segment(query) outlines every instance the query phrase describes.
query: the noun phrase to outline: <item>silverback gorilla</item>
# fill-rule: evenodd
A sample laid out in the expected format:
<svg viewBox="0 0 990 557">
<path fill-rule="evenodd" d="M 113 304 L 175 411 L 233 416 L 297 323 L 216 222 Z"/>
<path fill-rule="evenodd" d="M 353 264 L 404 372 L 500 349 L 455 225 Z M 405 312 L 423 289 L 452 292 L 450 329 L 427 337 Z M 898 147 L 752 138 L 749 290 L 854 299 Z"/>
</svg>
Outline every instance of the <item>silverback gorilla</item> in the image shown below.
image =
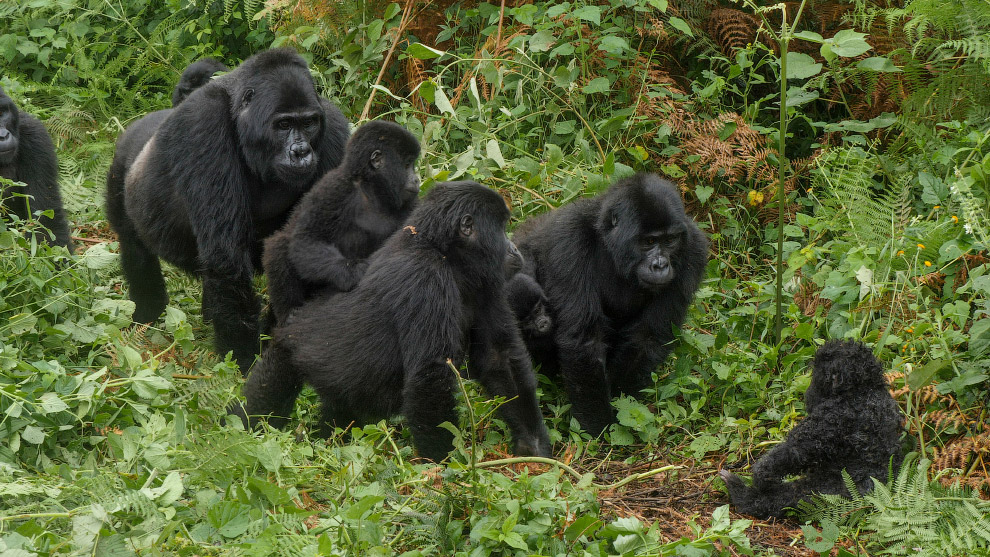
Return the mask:
<svg viewBox="0 0 990 557">
<path fill-rule="evenodd" d="M 410 133 L 394 122 L 374 121 L 361 126 L 348 141 L 342 163 L 322 177 L 302 199 L 284 228 L 266 239 L 263 260 L 271 308 L 277 323 L 283 322 L 290 312 L 316 291 L 324 293 L 350 291 L 368 269 L 366 260 L 407 218 L 415 205 L 421 183 L 415 166 L 420 152 L 419 141 Z"/>
<path fill-rule="evenodd" d="M 513 236 L 526 261 L 521 273 L 509 281 L 509 296 L 534 291 L 516 284 L 533 277 L 545 293 L 554 329 L 547 337 L 525 336 L 532 355 L 547 374 L 561 373 L 573 414 L 584 429 L 595 436 L 616 420 L 609 400 L 619 392 L 635 394 L 648 383 L 652 372 L 668 353 L 674 327 L 681 325 L 706 268 L 709 242 L 684 210 L 680 196 L 672 183 L 653 174 L 640 174 L 615 183 L 600 197 L 579 200 L 521 224 Z"/>
<path fill-rule="evenodd" d="M 873 489 L 873 478 L 886 482 L 890 466 L 897 472 L 903 458 L 900 441 L 904 419 L 899 407 L 889 392 L 882 365 L 865 345 L 852 341 L 830 340 L 817 351 L 814 358 L 811 383 L 805 394 L 807 416 L 788 433 L 786 440 L 762 456 L 752 468 L 753 486 L 747 486 L 740 477 L 725 470 L 719 472 L 727 486 L 732 503 L 740 512 L 763 518 L 783 516 L 801 500 L 815 493 L 849 495 L 841 473 L 845 469 L 861 494 Z M 784 481 L 789 476 L 798 476 L 792 481 Z"/>
<path fill-rule="evenodd" d="M 519 253 L 504 233 L 509 214 L 504 200 L 495 192 L 475 182 L 451 182 L 434 185 L 401 229 L 372 256 L 367 272 L 354 290 L 329 296 L 316 296 L 292 313 L 285 324 L 275 329 L 273 341 L 252 371 L 244 388 L 248 416 L 269 416 L 274 426 L 285 422 L 304 383 L 312 385 L 321 398 L 323 434 L 330 434 L 335 426 L 361 425 L 395 415 L 404 416 L 419 454 L 438 462 L 452 449 L 452 434 L 438 425 L 446 421 L 457 424 L 456 402 L 457 378 L 447 362 L 461 363 L 467 355 L 470 376 L 477 378 L 489 393 L 508 400 L 499 410 L 511 431 L 516 454 L 550 456 L 550 443 L 535 394 L 535 376 L 503 291 L 505 274 L 518 269 Z M 233 409 L 244 418 L 243 410 Z"/>
<path fill-rule="evenodd" d="M 168 298 L 159 262 L 159 257 L 203 279 L 203 317 L 214 324 L 216 347 L 221 354 L 231 350 L 243 372 L 248 369 L 258 348 L 258 302 L 251 279 L 260 265 L 262 240 L 283 225 L 292 207 L 320 176 L 339 164 L 349 132 L 348 124 L 341 114 L 317 95 L 305 61 L 292 49 L 274 49 L 252 56 L 235 70 L 200 87 L 167 114 L 156 113 L 134 124 L 120 141 L 108 175 L 107 215 L 119 238 L 123 271 L 135 306 L 134 321 L 151 323 L 164 311 Z"/>
<path fill-rule="evenodd" d="M 0 187 L 2 206 L 22 219 L 27 219 L 36 211 L 52 211 L 53 217 L 42 216 L 38 221 L 54 234 L 54 244 L 63 246 L 71 251 L 70 234 L 58 185 L 58 167 L 54 145 L 44 125 L 36 118 L 19 110 L 11 99 L 0 88 L 0 177 L 24 183 L 26 187 L 9 189 Z M 26 199 L 24 195 L 30 195 L 34 199 Z"/>
</svg>

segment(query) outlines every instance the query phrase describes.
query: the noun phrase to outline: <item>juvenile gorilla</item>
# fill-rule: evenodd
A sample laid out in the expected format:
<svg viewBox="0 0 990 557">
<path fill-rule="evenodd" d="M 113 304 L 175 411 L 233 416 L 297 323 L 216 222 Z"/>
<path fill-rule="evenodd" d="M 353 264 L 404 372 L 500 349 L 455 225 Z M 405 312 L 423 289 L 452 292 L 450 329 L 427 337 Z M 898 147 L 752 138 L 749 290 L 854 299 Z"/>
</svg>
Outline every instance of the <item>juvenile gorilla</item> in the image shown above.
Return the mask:
<svg viewBox="0 0 990 557">
<path fill-rule="evenodd" d="M 322 177 L 301 200 L 285 227 L 265 241 L 264 264 L 271 306 L 276 322 L 280 323 L 318 289 L 325 294 L 349 291 L 358 283 L 367 268 L 366 259 L 400 226 L 414 208 L 421 182 L 414 166 L 421 152 L 418 140 L 401 126 L 391 122 L 373 121 L 359 128 L 348 142 L 342 164 Z"/>
<path fill-rule="evenodd" d="M 108 175 L 107 215 L 119 238 L 123 271 L 135 306 L 134 321 L 153 322 L 165 308 L 168 298 L 159 262 L 159 257 L 203 279 L 203 317 L 214 323 L 216 347 L 221 354 L 231 350 L 243 371 L 248 369 L 258 348 L 258 302 L 251 279 L 261 264 L 261 242 L 284 224 L 292 207 L 320 176 L 339 164 L 350 129 L 344 117 L 318 97 L 304 59 L 290 49 L 276 49 L 256 54 L 231 72 L 200 87 L 174 109 L 153 114 L 134 124 L 121 139 Z"/>
<path fill-rule="evenodd" d="M 609 400 L 619 392 L 636 395 L 647 383 L 653 370 L 667 356 L 674 328 L 682 324 L 687 309 L 704 274 L 708 251 L 707 239 L 685 212 L 680 196 L 672 183 L 653 174 L 640 174 L 615 183 L 600 197 L 579 200 L 524 223 L 516 230 L 515 239 L 526 260 L 524 270 L 510 281 L 508 292 L 514 297 L 528 290 L 517 283 L 533 278 L 544 291 L 555 327 L 552 334 L 544 338 L 526 336 L 532 354 L 547 374 L 561 373 L 575 418 L 587 432 L 597 436 L 616 419 Z"/>
<path fill-rule="evenodd" d="M 867 347 L 857 342 L 832 340 L 819 349 L 814 358 L 811 384 L 805 394 L 807 417 L 792 429 L 784 442 L 774 447 L 753 466 L 753 486 L 747 486 L 740 477 L 724 470 L 719 473 L 728 486 L 730 498 L 739 512 L 762 518 L 784 516 L 785 509 L 795 507 L 799 501 L 813 493 L 849 495 L 840 472 L 845 468 L 862 494 L 873 488 L 872 477 L 885 482 L 892 459 L 895 473 L 903 457 L 900 447 L 903 417 L 897 404 L 888 391 L 881 364 Z M 786 476 L 799 476 L 794 481 L 784 482 Z"/>
<path fill-rule="evenodd" d="M 511 430 L 517 454 L 549 456 L 549 439 L 535 395 L 535 377 L 504 294 L 504 272 L 518 264 L 520 255 L 504 231 L 510 213 L 500 195 L 475 182 L 454 182 L 435 185 L 400 229 L 372 257 L 366 274 L 354 290 L 330 296 L 317 296 L 295 310 L 285 324 L 275 330 L 273 341 L 251 373 L 244 388 L 249 416 L 272 415 L 271 424 L 283 424 L 304 382 L 312 385 L 321 398 L 324 433 L 329 434 L 334 426 L 359 425 L 402 414 L 411 430 L 419 454 L 439 462 L 452 448 L 452 433 L 437 426 L 446 421 L 457 423 L 455 400 L 457 381 L 447 359 L 459 364 L 467 355 L 471 374 L 492 394 L 508 399 L 499 411 Z"/>
<path fill-rule="evenodd" d="M 524 339 L 533 340 L 549 336 L 553 326 L 553 320 L 549 312 L 549 303 L 542 289 L 529 274 L 518 274 L 516 280 L 511 280 L 507 286 L 507 297 L 511 307 L 517 319 Z"/>
<path fill-rule="evenodd" d="M 10 188 L 7 192 L 0 186 L 2 206 L 22 219 L 29 219 L 34 212 L 52 210 L 53 217 L 42 216 L 38 221 L 54 234 L 54 244 L 63 246 L 71 251 L 70 234 L 57 181 L 58 171 L 55 147 L 44 125 L 36 118 L 19 110 L 11 99 L 0 88 L 0 177 L 24 183 L 25 187 Z M 15 196 L 10 193 L 29 195 L 34 199 L 26 199 L 20 195 Z"/>
<path fill-rule="evenodd" d="M 193 63 L 186 67 L 181 76 L 173 91 L 172 100 L 173 107 L 177 106 L 180 102 L 190 95 L 195 90 L 209 82 L 214 74 L 221 72 L 226 72 L 229 68 L 222 63 L 212 58 L 204 58 Z"/>
</svg>

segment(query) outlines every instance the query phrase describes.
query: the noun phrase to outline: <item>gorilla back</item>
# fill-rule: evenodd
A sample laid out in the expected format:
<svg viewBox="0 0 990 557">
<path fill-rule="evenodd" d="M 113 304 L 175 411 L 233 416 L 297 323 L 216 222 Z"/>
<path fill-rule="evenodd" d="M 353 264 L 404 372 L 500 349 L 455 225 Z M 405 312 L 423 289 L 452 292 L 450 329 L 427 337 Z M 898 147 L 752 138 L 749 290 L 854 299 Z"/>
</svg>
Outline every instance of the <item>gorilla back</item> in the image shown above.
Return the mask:
<svg viewBox="0 0 990 557">
<path fill-rule="evenodd" d="M 338 110 L 323 103 L 316 92 L 305 61 L 290 49 L 276 49 L 254 55 L 233 71 L 200 87 L 170 112 L 122 137 L 108 179 L 108 216 L 119 237 L 123 270 L 136 306 L 134 320 L 149 323 L 160 315 L 168 301 L 158 257 L 203 278 L 203 316 L 214 323 L 216 346 L 221 353 L 231 350 L 244 371 L 248 368 L 258 348 L 258 304 L 251 277 L 260 266 L 261 241 L 284 223 L 293 205 L 322 174 L 339 164 L 350 128 Z"/>
<path fill-rule="evenodd" d="M 10 98 L 0 88 L 0 177 L 24 183 L 27 187 L 11 189 L 17 193 L 33 197 L 29 200 L 22 196 L 10 196 L 11 191 L 3 191 L 2 206 L 22 219 L 27 219 L 36 211 L 52 211 L 53 217 L 41 217 L 40 222 L 55 235 L 54 244 L 63 246 L 71 250 L 69 230 L 58 185 L 58 168 L 55 147 L 44 125 L 36 118 L 19 110 Z"/>
<path fill-rule="evenodd" d="M 546 338 L 527 335 L 530 351 L 546 372 L 560 371 L 576 417 L 584 429 L 597 435 L 616 419 L 609 400 L 616 393 L 637 394 L 646 384 L 654 368 L 666 357 L 673 334 L 672 328 L 680 325 L 704 274 L 708 251 L 707 240 L 686 212 L 674 184 L 653 174 L 640 174 L 613 184 L 606 193 L 596 198 L 579 200 L 522 224 L 514 236 L 527 262 L 522 272 L 511 280 L 508 291 L 515 297 L 535 290 L 518 284 L 533 277 L 545 293 L 554 329 Z M 512 303 L 527 306 L 514 299 Z"/>
</svg>

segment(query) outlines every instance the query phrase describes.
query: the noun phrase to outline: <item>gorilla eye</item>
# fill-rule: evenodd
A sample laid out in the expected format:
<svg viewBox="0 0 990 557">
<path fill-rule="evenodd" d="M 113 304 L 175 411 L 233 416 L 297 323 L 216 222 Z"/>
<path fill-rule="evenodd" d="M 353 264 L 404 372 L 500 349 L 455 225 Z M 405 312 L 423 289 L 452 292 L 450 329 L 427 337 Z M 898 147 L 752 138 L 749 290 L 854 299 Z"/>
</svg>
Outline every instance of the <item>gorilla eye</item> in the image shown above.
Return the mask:
<svg viewBox="0 0 990 557">
<path fill-rule="evenodd" d="M 651 247 L 656 245 L 659 241 L 658 237 L 652 236 L 648 236 L 650 237 L 645 237 L 643 240 L 643 244 L 646 246 Z"/>
<path fill-rule="evenodd" d="M 290 129 L 291 125 L 291 122 L 287 119 L 282 119 L 277 122 L 277 126 L 279 129 L 286 130 Z"/>
</svg>

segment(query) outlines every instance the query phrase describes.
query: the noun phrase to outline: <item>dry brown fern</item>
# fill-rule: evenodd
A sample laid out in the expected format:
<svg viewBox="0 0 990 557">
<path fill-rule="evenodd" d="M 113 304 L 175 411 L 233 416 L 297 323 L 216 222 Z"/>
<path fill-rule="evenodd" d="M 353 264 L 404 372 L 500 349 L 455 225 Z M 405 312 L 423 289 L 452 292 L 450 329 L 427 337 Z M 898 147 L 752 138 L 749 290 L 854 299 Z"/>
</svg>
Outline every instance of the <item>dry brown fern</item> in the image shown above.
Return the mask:
<svg viewBox="0 0 990 557">
<path fill-rule="evenodd" d="M 760 26 L 760 19 L 756 16 L 738 9 L 726 8 L 720 8 L 712 11 L 705 22 L 705 30 L 719 46 L 720 50 L 726 57 L 733 59 L 737 51 L 743 49 L 757 40 L 757 31 Z"/>
</svg>

